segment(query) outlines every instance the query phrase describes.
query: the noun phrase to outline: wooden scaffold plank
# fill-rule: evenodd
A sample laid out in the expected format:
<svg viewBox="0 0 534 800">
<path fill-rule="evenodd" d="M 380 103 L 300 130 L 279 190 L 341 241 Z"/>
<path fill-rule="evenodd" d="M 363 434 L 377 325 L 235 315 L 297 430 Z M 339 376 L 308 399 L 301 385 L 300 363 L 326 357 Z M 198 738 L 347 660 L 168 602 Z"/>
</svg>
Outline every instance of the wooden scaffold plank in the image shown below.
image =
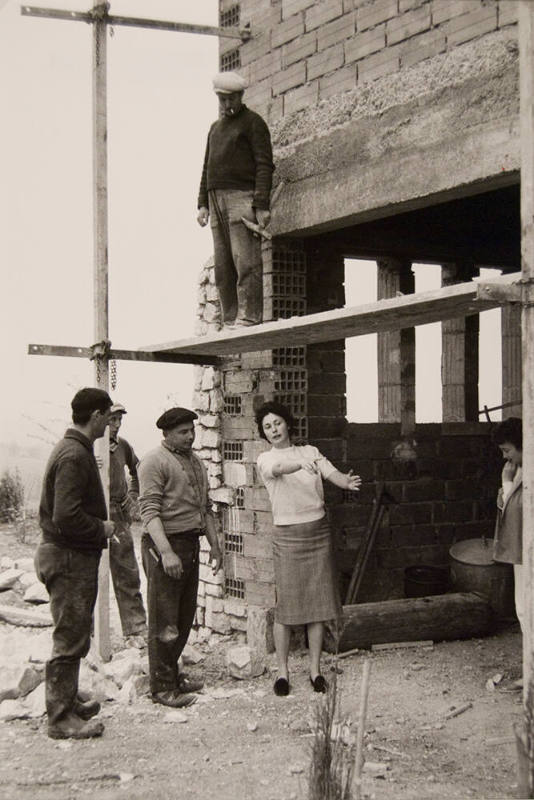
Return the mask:
<svg viewBox="0 0 534 800">
<path fill-rule="evenodd" d="M 469 282 L 446 287 L 437 290 L 381 300 L 377 302 L 355 307 L 337 309 L 301 317 L 294 317 L 197 338 L 144 346 L 141 350 L 164 352 L 222 356 L 287 346 L 294 346 L 354 337 L 367 334 L 402 329 L 478 313 L 498 306 L 505 302 L 519 299 L 518 288 L 515 284 L 522 277 L 519 272 L 496 279 L 490 283 Z M 496 287 L 493 293 L 490 287 Z"/>
</svg>

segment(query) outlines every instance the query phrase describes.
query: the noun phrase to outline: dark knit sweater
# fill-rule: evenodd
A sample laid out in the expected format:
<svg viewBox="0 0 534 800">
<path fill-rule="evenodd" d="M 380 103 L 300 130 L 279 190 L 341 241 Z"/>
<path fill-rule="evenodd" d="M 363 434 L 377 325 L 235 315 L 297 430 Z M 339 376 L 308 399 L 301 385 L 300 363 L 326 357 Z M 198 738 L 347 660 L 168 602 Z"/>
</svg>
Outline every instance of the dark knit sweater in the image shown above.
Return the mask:
<svg viewBox="0 0 534 800">
<path fill-rule="evenodd" d="M 139 495 L 139 482 L 137 472 L 138 459 L 132 447 L 126 440 L 118 436 L 116 441 L 110 439 L 110 503 L 123 504 L 127 497 L 130 489 L 131 494 L 135 496 Z M 130 488 L 128 485 L 125 474 L 126 466 L 130 474 Z"/>
<path fill-rule="evenodd" d="M 233 117 L 222 117 L 211 126 L 208 136 L 197 207 L 208 207 L 208 191 L 215 189 L 237 189 L 254 191 L 253 206 L 259 209 L 268 210 L 274 166 L 269 129 L 261 116 L 243 105 L 238 113 Z"/>
<path fill-rule="evenodd" d="M 92 444 L 82 433 L 75 429 L 68 429 L 64 437 L 54 448 L 48 461 L 44 477 L 39 512 L 39 519 L 44 541 L 53 543 L 59 546 L 81 551 L 99 551 L 108 546 L 104 531 L 103 520 L 107 520 L 107 512 L 103 488 Z"/>
</svg>

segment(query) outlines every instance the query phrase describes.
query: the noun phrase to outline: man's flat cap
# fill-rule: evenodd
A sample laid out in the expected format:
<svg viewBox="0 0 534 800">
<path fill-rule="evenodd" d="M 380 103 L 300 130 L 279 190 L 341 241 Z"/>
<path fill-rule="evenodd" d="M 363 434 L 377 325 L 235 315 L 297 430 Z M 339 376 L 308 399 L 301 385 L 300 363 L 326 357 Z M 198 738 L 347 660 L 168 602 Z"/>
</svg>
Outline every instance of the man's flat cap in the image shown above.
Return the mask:
<svg viewBox="0 0 534 800">
<path fill-rule="evenodd" d="M 165 411 L 156 421 L 156 425 L 159 429 L 168 430 L 181 424 L 188 423 L 198 419 L 198 415 L 194 412 L 188 409 L 177 407 Z"/>
<path fill-rule="evenodd" d="M 118 403 L 114 403 L 111 407 L 110 412 L 112 414 L 126 414 L 127 412 L 125 408 L 122 404 Z"/>
<path fill-rule="evenodd" d="M 219 72 L 213 79 L 213 89 L 218 94 L 231 94 L 237 92 L 243 92 L 247 87 L 247 81 L 235 72 L 227 71 L 229 72 Z"/>
</svg>

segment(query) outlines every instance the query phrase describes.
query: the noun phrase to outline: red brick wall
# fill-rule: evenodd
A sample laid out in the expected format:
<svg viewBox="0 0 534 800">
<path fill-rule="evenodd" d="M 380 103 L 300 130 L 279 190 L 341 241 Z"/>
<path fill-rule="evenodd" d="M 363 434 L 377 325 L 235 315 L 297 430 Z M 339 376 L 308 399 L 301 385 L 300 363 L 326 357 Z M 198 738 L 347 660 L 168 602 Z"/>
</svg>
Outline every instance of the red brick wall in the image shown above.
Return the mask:
<svg viewBox="0 0 534 800">
<path fill-rule="evenodd" d="M 418 62 L 517 22 L 516 3 L 509 0 L 241 0 L 241 26 L 250 23 L 253 35 L 250 41 L 240 44 L 234 40 L 221 40 L 221 54 L 238 48 L 241 62 L 240 72 L 251 82 L 246 98 L 249 105 L 264 115 L 272 122 L 302 108 L 313 105 L 330 96 L 362 85 L 379 77 L 406 69 Z M 228 0 L 221 0 L 222 11 L 235 3 Z"/>
</svg>

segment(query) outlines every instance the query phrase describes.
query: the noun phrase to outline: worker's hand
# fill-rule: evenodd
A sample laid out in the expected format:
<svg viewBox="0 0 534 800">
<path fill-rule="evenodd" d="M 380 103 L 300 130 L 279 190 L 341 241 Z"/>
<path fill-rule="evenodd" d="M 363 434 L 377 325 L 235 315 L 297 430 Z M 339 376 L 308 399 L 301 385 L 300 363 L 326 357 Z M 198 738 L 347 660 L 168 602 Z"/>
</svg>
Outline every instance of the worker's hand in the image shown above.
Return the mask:
<svg viewBox="0 0 534 800">
<path fill-rule="evenodd" d="M 512 482 L 514 478 L 516 470 L 515 465 L 508 461 L 506 461 L 503 468 L 502 473 L 502 482 Z"/>
<path fill-rule="evenodd" d="M 271 214 L 269 210 L 255 209 L 256 217 L 258 224 L 261 228 L 265 228 L 269 225 L 271 218 Z"/>
<path fill-rule="evenodd" d="M 179 579 L 183 573 L 183 567 L 181 559 L 171 550 L 161 554 L 161 559 L 163 568 L 166 574 L 175 579 Z"/>
<path fill-rule="evenodd" d="M 201 207 L 198 212 L 197 219 L 198 224 L 202 227 L 204 227 L 207 225 L 209 218 L 209 210 L 205 207 Z"/>
<path fill-rule="evenodd" d="M 98 467 L 100 470 L 103 468 L 103 460 L 99 455 L 95 455 L 95 459 Z"/>
<path fill-rule="evenodd" d="M 348 470 L 350 471 L 346 474 L 347 482 L 347 489 L 353 491 L 359 491 L 362 483 L 362 478 L 358 475 L 354 475 L 352 470 Z"/>
<path fill-rule="evenodd" d="M 222 566 L 223 560 L 222 552 L 218 546 L 212 546 L 210 550 L 210 562 L 212 565 L 212 572 L 214 575 L 218 573 Z"/>
<path fill-rule="evenodd" d="M 311 474 L 318 474 L 318 468 L 316 464 L 316 459 L 304 458 L 299 461 L 301 469 Z"/>
<path fill-rule="evenodd" d="M 115 532 L 116 522 L 107 520 L 103 522 L 104 528 L 104 532 L 107 539 L 110 539 L 114 534 Z"/>
</svg>

